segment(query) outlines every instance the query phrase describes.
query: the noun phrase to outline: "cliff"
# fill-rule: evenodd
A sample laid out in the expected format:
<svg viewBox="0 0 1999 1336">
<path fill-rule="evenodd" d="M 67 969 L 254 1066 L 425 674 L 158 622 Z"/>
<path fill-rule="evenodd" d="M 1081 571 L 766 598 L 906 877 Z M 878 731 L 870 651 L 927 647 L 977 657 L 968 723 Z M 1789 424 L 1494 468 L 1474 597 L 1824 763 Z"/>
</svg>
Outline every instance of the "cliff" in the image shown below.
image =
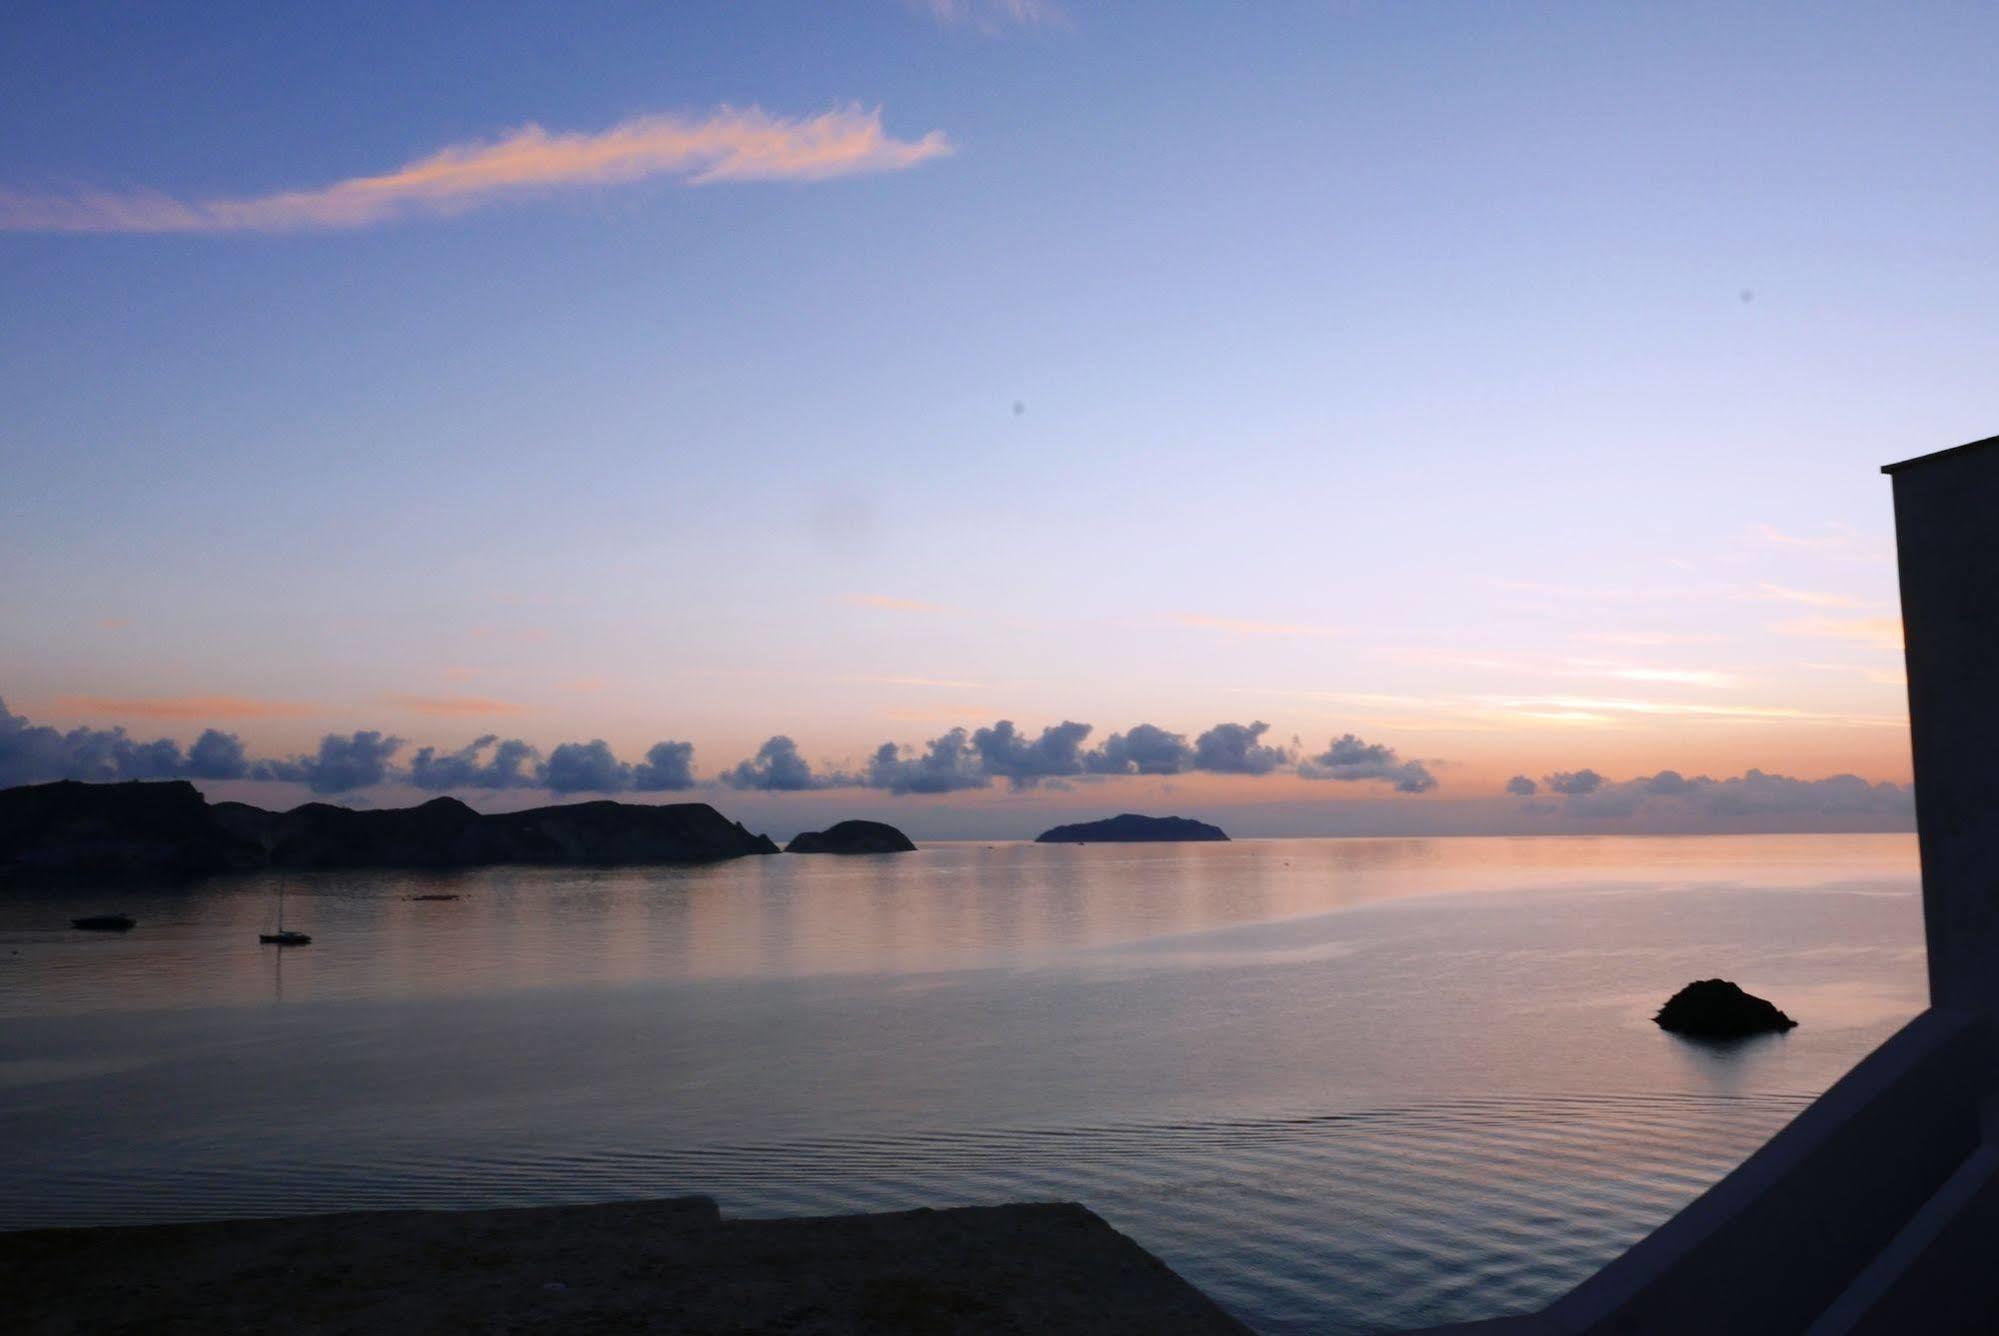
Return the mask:
<svg viewBox="0 0 1999 1336">
<path fill-rule="evenodd" d="M 846 820 L 835 824 L 822 832 L 806 832 L 800 834 L 784 847 L 787 853 L 871 854 L 914 851 L 916 847 L 903 832 L 885 823 L 862 820 Z"/>
<path fill-rule="evenodd" d="M 1043 832 L 1035 840 L 1042 843 L 1222 841 L 1230 838 L 1218 827 L 1195 820 L 1178 817 L 1153 817 L 1127 813 L 1099 821 L 1062 825 Z"/>
<path fill-rule="evenodd" d="M 135 875 L 186 876 L 258 866 L 264 861 L 263 850 L 211 821 L 207 801 L 193 785 L 184 781 L 101 784 L 63 781 L 0 790 L 0 881 L 12 876 L 104 878 Z"/>
<path fill-rule="evenodd" d="M 260 867 L 460 867 L 507 863 L 608 865 L 710 861 L 778 851 L 774 843 L 702 803 L 658 805 L 588 802 L 491 815 L 478 813 L 457 799 L 440 798 L 406 809 L 356 810 L 315 802 L 281 813 L 232 802 L 210 804 L 187 782 L 96 784 L 66 782 L 0 790 L 0 880 L 39 876 L 95 876 L 137 873 L 182 876 Z"/>
</svg>

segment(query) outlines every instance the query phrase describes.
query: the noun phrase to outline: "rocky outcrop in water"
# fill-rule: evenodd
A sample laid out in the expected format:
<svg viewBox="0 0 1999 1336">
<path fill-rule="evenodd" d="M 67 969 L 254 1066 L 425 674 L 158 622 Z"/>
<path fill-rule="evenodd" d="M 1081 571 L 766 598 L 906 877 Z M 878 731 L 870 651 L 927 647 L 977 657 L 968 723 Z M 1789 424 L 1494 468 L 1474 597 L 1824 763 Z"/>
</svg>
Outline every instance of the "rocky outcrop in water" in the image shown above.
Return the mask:
<svg viewBox="0 0 1999 1336">
<path fill-rule="evenodd" d="M 785 846 L 785 852 L 797 854 L 871 854 L 915 851 L 916 847 L 901 830 L 885 823 L 863 820 L 846 820 L 835 824 L 824 831 L 801 833 Z"/>
<path fill-rule="evenodd" d="M 1655 1023 L 1668 1031 L 1695 1037 L 1729 1039 L 1770 1032 L 1780 1033 L 1795 1027 L 1797 1023 L 1768 1000 L 1749 994 L 1731 981 L 1715 978 L 1690 983 L 1670 998 L 1655 1016 Z"/>
<path fill-rule="evenodd" d="M 0 880 L 128 875 L 185 876 L 259 867 L 461 867 L 508 863 L 612 865 L 711 861 L 778 851 L 776 845 L 703 803 L 652 805 L 597 801 L 496 814 L 481 814 L 456 799 L 438 798 L 409 809 L 355 810 L 319 802 L 278 813 L 235 802 L 210 804 L 185 781 L 93 785 L 66 781 L 0 791 Z"/>
<path fill-rule="evenodd" d="M 1224 841 L 1230 839 L 1220 828 L 1196 820 L 1174 816 L 1155 817 L 1132 814 L 1124 814 L 1104 820 L 1057 826 L 1035 837 L 1037 843 Z"/>
</svg>

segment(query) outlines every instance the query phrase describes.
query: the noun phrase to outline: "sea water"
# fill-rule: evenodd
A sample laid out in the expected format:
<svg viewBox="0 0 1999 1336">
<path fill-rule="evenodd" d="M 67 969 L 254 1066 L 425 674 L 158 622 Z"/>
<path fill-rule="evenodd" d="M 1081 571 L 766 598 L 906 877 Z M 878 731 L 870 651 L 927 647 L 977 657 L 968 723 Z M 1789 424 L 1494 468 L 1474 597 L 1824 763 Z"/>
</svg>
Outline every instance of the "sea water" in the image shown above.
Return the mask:
<svg viewBox="0 0 1999 1336">
<path fill-rule="evenodd" d="M 1045 1199 L 1081 1200 L 1261 1332 L 1361 1332 L 1524 1310 L 1552 1299 L 1699 1194 L 1925 1004 L 1920 905 L 1912 836 L 1268 840 L 1153 846 L 942 843 L 903 856 L 763 856 L 710 867 L 291 874 L 285 921 L 315 937 L 309 948 L 265 947 L 277 882 L 261 873 L 172 888 L 0 892 L 0 1229 L 350 1209 L 545 1204 L 705 1192 L 733 1215 L 792 1215 Z M 1681 984 L 1719 974 L 1771 999 L 1801 1022 L 1791 1033 L 1728 1046 L 1661 1033 L 1649 1017 Z M 76 932 L 69 917 L 116 910 L 141 921 L 128 935 Z"/>
</svg>

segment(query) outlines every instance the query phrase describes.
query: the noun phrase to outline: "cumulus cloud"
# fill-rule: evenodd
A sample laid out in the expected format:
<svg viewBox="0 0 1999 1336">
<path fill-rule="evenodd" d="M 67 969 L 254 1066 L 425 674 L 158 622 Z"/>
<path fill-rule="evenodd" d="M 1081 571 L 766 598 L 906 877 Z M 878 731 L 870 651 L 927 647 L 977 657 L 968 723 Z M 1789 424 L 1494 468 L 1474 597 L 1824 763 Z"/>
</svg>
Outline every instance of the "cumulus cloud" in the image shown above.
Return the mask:
<svg viewBox="0 0 1999 1336">
<path fill-rule="evenodd" d="M 655 744 L 640 763 L 621 762 L 604 739 L 557 744 L 544 762 L 536 749 L 522 739 L 500 739 L 489 734 L 454 752 L 424 747 L 413 756 L 407 777 L 414 786 L 429 790 L 544 788 L 556 794 L 676 791 L 693 787 L 692 743 L 666 741 Z"/>
<path fill-rule="evenodd" d="M 235 735 L 208 728 L 189 749 L 183 775 L 191 779 L 226 780 L 243 778 L 249 773 L 249 766 L 243 742 Z"/>
<path fill-rule="evenodd" d="M 757 180 L 819 181 L 849 175 L 903 170 L 953 151 L 947 136 L 935 130 L 917 140 L 899 140 L 884 132 L 880 111 L 849 105 L 806 118 L 724 106 L 700 116 L 668 114 L 635 117 L 598 132 L 552 132 L 532 123 L 490 140 L 451 144 L 386 173 L 348 178 L 328 185 L 234 198 L 185 199 L 154 190 L 37 193 L 0 189 L 0 230 L 81 233 L 226 233 L 350 229 L 416 216 L 453 215 L 499 201 L 568 189 L 609 187 L 665 176 L 693 184 Z"/>
<path fill-rule="evenodd" d="M 519 739 L 502 740 L 489 733 L 460 750 L 445 753 L 428 746 L 421 748 L 410 761 L 409 779 L 413 786 L 427 790 L 528 788 L 541 782 L 535 764 L 539 756 L 533 747 Z"/>
<path fill-rule="evenodd" d="M 755 757 L 741 762 L 720 776 L 722 783 L 737 789 L 769 791 L 799 791 L 852 786 L 858 782 L 855 777 L 839 772 L 816 772 L 800 753 L 796 743 L 788 736 L 774 735 L 760 747 Z"/>
<path fill-rule="evenodd" d="M 1031 788 L 1045 779 L 1073 776 L 1084 772 L 1082 745 L 1093 726 L 1069 720 L 1043 729 L 1034 739 L 1019 731 L 1011 720 L 1001 720 L 992 726 L 978 729 L 972 736 L 972 744 L 986 775 L 1007 780 L 1015 789 Z"/>
<path fill-rule="evenodd" d="M 587 743 L 573 742 L 560 744 L 552 750 L 540 776 L 542 786 L 557 794 L 584 792 L 611 793 L 622 791 L 631 786 L 632 766 L 617 760 L 606 741 L 595 738 Z"/>
<path fill-rule="evenodd" d="M 1221 723 L 1201 734 L 1195 742 L 1193 768 L 1216 773 L 1258 775 L 1266 774 L 1290 762 L 1293 758 L 1289 748 L 1261 744 L 1259 740 L 1270 726 L 1261 720 L 1249 724 Z"/>
<path fill-rule="evenodd" d="M 229 779 L 242 777 L 247 771 L 241 740 L 212 729 L 205 731 L 184 756 L 178 743 L 167 738 L 144 742 L 131 738 L 123 728 L 97 729 L 82 727 L 63 732 L 10 713 L 0 699 L 0 787 L 70 778 L 97 782 L 183 778 Z"/>
<path fill-rule="evenodd" d="M 935 794 L 986 787 L 991 780 L 964 728 L 956 728 L 929 742 L 921 752 L 912 752 L 885 741 L 870 760 L 865 779 L 870 787 L 885 789 L 894 794 Z"/>
<path fill-rule="evenodd" d="M 1574 775 L 1591 775 L 1595 782 L 1558 791 L 1566 795 L 1558 810 L 1568 815 L 1592 819 L 1615 819 L 1640 814 L 1677 814 L 1700 818 L 1801 817 L 1904 819 L 1913 813 L 1913 788 L 1886 782 L 1871 782 L 1848 773 L 1817 780 L 1805 780 L 1752 768 L 1739 776 L 1717 779 L 1704 775 L 1689 777 L 1671 769 L 1622 781 L 1611 781 L 1586 770 Z"/>
<path fill-rule="evenodd" d="M 1557 772 L 1545 777 L 1545 783 L 1552 792 L 1568 796 L 1583 796 L 1594 792 L 1601 787 L 1604 781 L 1602 776 L 1593 770 L 1585 768 L 1574 772 Z"/>
<path fill-rule="evenodd" d="M 638 791 L 667 791 L 688 789 L 696 785 L 692 770 L 693 743 L 662 740 L 648 750 L 645 760 L 633 766 L 632 787 Z"/>
<path fill-rule="evenodd" d="M 1516 775 L 1507 781 L 1504 789 L 1508 794 L 1525 798 L 1532 798 L 1538 791 L 1538 786 L 1535 780 L 1525 775 Z"/>
<path fill-rule="evenodd" d="M 1085 757 L 1085 767 L 1091 774 L 1112 775 L 1140 774 L 1153 775 L 1178 774 L 1193 767 L 1195 752 L 1183 735 L 1143 722 L 1124 733 L 1114 733 Z"/>
<path fill-rule="evenodd" d="M 404 740 L 372 730 L 360 730 L 348 735 L 328 734 L 322 738 L 316 755 L 258 762 L 251 769 L 250 778 L 304 783 L 316 794 L 340 794 L 381 784 L 390 777 L 389 762 Z"/>
<path fill-rule="evenodd" d="M 1299 762 L 1297 773 L 1304 778 L 1354 782 L 1365 781 L 1389 782 L 1398 792 L 1421 793 L 1436 787 L 1437 782 L 1421 761 L 1402 761 L 1395 750 L 1382 744 L 1369 744 L 1350 733 L 1333 740 L 1326 752 Z"/>
</svg>

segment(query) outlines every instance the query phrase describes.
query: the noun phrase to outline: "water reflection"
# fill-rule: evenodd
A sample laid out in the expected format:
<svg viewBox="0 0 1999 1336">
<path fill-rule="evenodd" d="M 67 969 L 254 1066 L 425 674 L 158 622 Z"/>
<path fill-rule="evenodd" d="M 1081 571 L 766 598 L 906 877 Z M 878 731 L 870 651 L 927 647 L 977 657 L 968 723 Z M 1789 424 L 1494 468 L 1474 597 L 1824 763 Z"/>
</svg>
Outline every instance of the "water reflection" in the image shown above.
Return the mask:
<svg viewBox="0 0 1999 1336">
<path fill-rule="evenodd" d="M 120 937 L 67 931 L 75 896 L 28 890 L 0 903 L 0 1144 L 0 1226 L 361 1206 L 476 1205 L 709 1191 L 731 1211 L 785 1213 L 1050 1197 L 1081 1198 L 1265 1330 L 1344 1331 L 1486 1315 L 1546 1299 L 1691 1197 L 1923 1004 L 1914 842 L 1902 836 L 1714 839 L 1276 841 L 1172 846 L 941 845 L 884 858 L 776 857 L 685 869 L 293 874 L 286 913 L 315 943 L 292 952 L 256 943 L 274 887 L 260 876 L 119 893 L 141 927 Z M 1650 1024 L 1659 1002 L 1689 979 L 1720 974 L 1774 1000 L 1803 1023 L 1785 1036 L 1719 1051 L 1695 1047 Z"/>
</svg>

